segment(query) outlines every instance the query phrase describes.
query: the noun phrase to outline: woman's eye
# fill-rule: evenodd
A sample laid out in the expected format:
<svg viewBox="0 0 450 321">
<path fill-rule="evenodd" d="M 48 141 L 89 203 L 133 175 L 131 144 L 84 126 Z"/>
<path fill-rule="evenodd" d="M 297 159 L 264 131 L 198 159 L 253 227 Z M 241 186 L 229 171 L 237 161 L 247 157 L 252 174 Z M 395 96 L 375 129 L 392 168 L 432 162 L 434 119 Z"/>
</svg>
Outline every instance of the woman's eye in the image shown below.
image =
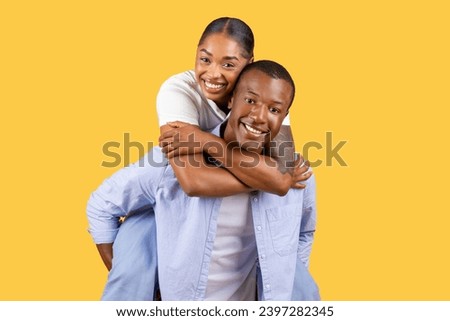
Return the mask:
<svg viewBox="0 0 450 321">
<path fill-rule="evenodd" d="M 208 63 L 209 61 L 209 59 L 207 58 L 201 57 L 200 60 L 205 63 Z"/>
<path fill-rule="evenodd" d="M 230 63 L 226 63 L 222 65 L 226 68 L 233 68 L 234 66 L 234 65 Z"/>
<path fill-rule="evenodd" d="M 272 107 L 269 109 L 271 113 L 279 113 L 280 111 L 278 108 Z"/>
<path fill-rule="evenodd" d="M 254 104 L 255 102 L 253 99 L 249 98 L 245 98 L 245 102 L 248 104 Z"/>
</svg>

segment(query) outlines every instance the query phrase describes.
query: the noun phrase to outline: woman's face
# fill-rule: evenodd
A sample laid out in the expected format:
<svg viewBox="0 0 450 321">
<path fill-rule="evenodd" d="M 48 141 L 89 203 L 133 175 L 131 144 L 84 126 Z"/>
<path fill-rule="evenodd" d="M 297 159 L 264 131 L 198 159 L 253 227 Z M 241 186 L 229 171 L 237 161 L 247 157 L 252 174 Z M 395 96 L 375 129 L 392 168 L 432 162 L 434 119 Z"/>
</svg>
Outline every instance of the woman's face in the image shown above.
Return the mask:
<svg viewBox="0 0 450 321">
<path fill-rule="evenodd" d="M 195 72 L 196 79 L 200 86 L 206 98 L 210 99 L 220 106 L 227 105 L 237 79 L 240 73 L 245 66 L 253 60 L 253 57 L 247 59 L 242 55 L 244 50 L 240 44 L 230 37 L 222 33 L 215 33 L 210 35 L 198 46 L 196 55 Z"/>
</svg>

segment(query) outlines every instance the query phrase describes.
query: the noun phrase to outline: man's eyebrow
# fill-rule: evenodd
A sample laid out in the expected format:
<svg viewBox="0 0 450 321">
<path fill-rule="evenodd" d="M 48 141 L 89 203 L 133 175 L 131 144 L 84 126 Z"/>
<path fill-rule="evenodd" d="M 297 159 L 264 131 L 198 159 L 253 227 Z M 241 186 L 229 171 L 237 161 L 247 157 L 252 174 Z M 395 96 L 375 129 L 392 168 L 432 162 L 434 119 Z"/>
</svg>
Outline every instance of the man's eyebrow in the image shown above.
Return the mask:
<svg viewBox="0 0 450 321">
<path fill-rule="evenodd" d="M 260 95 L 252 90 L 253 89 L 247 89 L 247 92 L 255 96 L 259 97 Z"/>
<path fill-rule="evenodd" d="M 247 94 L 248 93 L 257 97 L 259 97 L 261 96 L 250 88 L 248 88 L 247 90 Z M 271 102 L 275 104 L 281 105 L 284 104 L 280 101 L 276 100 L 276 101 Z"/>
<path fill-rule="evenodd" d="M 234 56 L 225 56 L 221 59 L 226 60 L 235 60 L 239 61 L 238 57 Z M 200 49 L 201 52 L 203 52 L 209 56 L 213 56 L 208 50 L 203 48 L 204 49 Z"/>
</svg>

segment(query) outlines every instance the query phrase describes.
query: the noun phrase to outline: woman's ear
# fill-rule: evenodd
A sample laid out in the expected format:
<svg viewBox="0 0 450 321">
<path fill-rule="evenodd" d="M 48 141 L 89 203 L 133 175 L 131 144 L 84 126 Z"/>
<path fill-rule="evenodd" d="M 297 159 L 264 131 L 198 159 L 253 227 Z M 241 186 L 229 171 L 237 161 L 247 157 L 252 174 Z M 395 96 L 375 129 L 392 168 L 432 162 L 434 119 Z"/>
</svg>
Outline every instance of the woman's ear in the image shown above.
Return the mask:
<svg viewBox="0 0 450 321">
<path fill-rule="evenodd" d="M 254 61 L 254 56 L 252 56 L 249 61 L 249 63 L 253 63 Z"/>
</svg>

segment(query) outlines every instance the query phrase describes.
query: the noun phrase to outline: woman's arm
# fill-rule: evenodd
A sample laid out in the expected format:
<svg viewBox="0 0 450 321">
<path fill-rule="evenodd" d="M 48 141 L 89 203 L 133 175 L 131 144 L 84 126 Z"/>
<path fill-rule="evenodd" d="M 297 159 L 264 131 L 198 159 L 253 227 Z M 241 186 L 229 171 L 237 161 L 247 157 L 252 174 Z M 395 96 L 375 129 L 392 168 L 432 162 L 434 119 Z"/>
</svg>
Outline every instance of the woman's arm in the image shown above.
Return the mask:
<svg viewBox="0 0 450 321">
<path fill-rule="evenodd" d="M 213 143 L 206 144 L 203 150 L 212 156 L 234 175 L 247 185 L 262 191 L 273 193 L 281 196 L 286 194 L 293 185 L 293 172 L 295 163 L 293 142 L 289 126 L 283 126 L 278 135 L 272 139 L 269 146 L 266 146 L 267 155 L 263 155 L 248 151 L 226 143 L 223 139 L 216 138 Z"/>
<path fill-rule="evenodd" d="M 254 190 L 243 183 L 226 169 L 209 164 L 205 160 L 200 144 L 197 140 L 199 139 L 198 134 L 200 131 L 197 126 L 189 125 L 199 130 L 192 133 L 180 147 L 179 150 L 182 155 L 170 155 L 169 161 L 180 184 L 185 193 L 190 196 L 224 197 L 233 195 Z M 164 125 L 160 127 L 162 135 L 174 128 L 168 125 Z"/>
<path fill-rule="evenodd" d="M 274 157 L 265 156 L 243 150 L 228 144 L 222 139 L 212 134 L 201 131 L 198 127 L 179 122 L 161 127 L 160 144 L 172 163 L 178 159 L 180 155 L 194 153 L 206 152 L 219 162 L 229 171 L 231 176 L 223 176 L 237 178 L 246 185 L 252 188 L 284 196 L 290 188 L 304 188 L 304 184 L 298 184 L 298 179 L 303 180 L 308 179 L 311 173 L 306 173 L 308 166 L 299 167 L 301 160 L 294 161 L 293 144 L 288 142 L 288 137 L 292 137 L 288 126 L 282 130 L 282 134 L 278 136 L 278 141 L 272 141 L 271 153 Z M 211 188 L 217 185 L 217 181 L 207 177 L 201 183 L 205 189 Z M 195 176 L 186 172 L 193 170 L 189 163 L 182 169 L 191 179 L 189 184 L 195 184 Z M 185 192 L 187 187 L 180 181 Z M 231 188 L 226 192 L 232 192 Z"/>
<path fill-rule="evenodd" d="M 190 155 L 181 155 L 170 160 L 172 167 L 179 182 L 186 194 L 190 196 L 223 197 L 234 195 L 238 193 L 250 192 L 254 190 L 243 183 L 224 168 L 219 167 L 207 163 L 203 154 L 192 154 Z"/>
</svg>

